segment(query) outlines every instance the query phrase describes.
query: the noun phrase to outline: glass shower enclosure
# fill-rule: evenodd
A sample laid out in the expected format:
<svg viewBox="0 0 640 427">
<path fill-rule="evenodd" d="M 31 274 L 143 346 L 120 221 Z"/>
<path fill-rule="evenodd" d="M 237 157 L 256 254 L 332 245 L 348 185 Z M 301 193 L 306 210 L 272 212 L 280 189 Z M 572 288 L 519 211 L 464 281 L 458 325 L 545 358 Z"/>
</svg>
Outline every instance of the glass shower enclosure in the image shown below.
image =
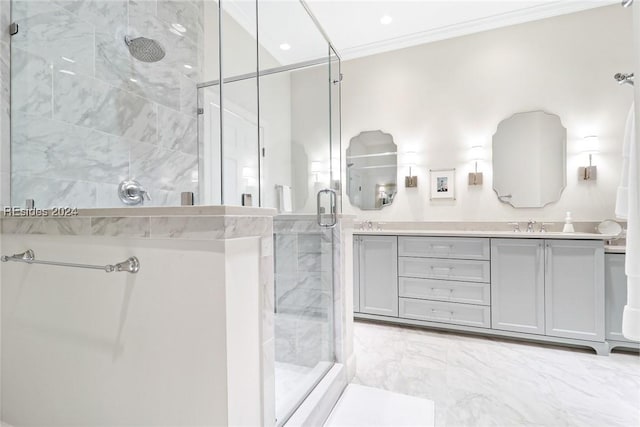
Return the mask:
<svg viewBox="0 0 640 427">
<path fill-rule="evenodd" d="M 334 245 L 333 226 L 340 209 L 337 193 L 340 183 L 340 60 L 305 4 L 301 2 L 264 1 L 223 1 L 218 9 L 220 50 L 205 52 L 205 80 L 198 85 L 199 168 L 200 172 L 199 193 L 203 204 L 258 206 L 275 208 L 280 213 L 274 218 L 275 284 L 274 305 L 275 389 L 277 426 L 284 423 L 334 364 L 334 271 L 333 267 Z"/>
<path fill-rule="evenodd" d="M 193 193 L 196 204 L 260 206 L 279 210 L 274 222 L 275 279 L 274 308 L 275 387 L 277 425 L 284 423 L 334 364 L 334 231 L 332 227 L 340 210 L 340 92 L 340 59 L 304 1 L 267 0 L 107 0 L 73 1 L 11 0 L 11 20 L 19 29 L 11 38 L 11 203 L 17 207 L 32 199 L 37 208 L 68 206 L 80 208 L 105 208 L 130 206 L 122 196 L 122 185 L 134 185 L 145 191 L 140 201 L 146 206 L 179 206 L 182 192 Z"/>
</svg>

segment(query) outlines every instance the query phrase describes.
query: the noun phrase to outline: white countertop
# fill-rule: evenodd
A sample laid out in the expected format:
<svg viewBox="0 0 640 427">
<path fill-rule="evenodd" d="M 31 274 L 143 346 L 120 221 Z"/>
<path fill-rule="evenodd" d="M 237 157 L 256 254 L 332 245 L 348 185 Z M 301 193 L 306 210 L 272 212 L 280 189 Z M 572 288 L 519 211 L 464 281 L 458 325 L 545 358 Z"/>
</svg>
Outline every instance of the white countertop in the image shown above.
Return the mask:
<svg viewBox="0 0 640 427">
<path fill-rule="evenodd" d="M 605 253 L 625 254 L 626 252 L 626 246 L 618 245 L 605 245 Z"/>
<path fill-rule="evenodd" d="M 577 232 L 573 233 L 553 232 L 524 232 L 502 231 L 495 231 L 449 230 L 395 230 L 391 229 L 373 230 L 364 230 L 354 229 L 353 233 L 356 235 L 390 235 L 407 236 L 460 237 L 483 237 L 488 238 L 492 237 L 544 239 L 559 239 L 582 240 L 607 240 L 616 237 L 615 235 L 592 233 Z"/>
</svg>

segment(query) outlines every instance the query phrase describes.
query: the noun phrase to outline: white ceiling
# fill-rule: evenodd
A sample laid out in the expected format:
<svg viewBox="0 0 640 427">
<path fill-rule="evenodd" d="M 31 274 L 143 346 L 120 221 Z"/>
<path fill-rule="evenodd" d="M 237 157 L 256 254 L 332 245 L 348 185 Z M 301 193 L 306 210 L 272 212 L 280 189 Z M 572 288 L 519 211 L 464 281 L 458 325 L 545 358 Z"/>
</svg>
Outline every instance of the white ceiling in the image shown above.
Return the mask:
<svg viewBox="0 0 640 427">
<path fill-rule="evenodd" d="M 530 1 L 508 0 L 497 1 L 469 0 L 464 1 L 452 0 L 443 1 L 425 0 L 402 1 L 350 0 L 345 1 L 329 0 L 307 0 L 309 6 L 344 59 L 368 55 L 434 41 L 545 18 L 611 4 L 620 1 L 602 0 L 580 1 L 574 0 L 554 1 L 544 0 Z M 386 15 L 392 17 L 392 22 L 388 25 L 381 25 L 380 18 Z"/>
<path fill-rule="evenodd" d="M 529 1 L 513 0 L 412 0 L 305 0 L 343 60 L 369 55 L 463 35 L 608 5 L 621 2 L 618 0 L 533 0 Z M 260 15 L 260 43 L 283 65 L 319 58 L 327 54 L 326 46 L 297 0 L 258 0 Z M 247 29 L 255 31 L 255 3 L 251 1 L 236 0 L 232 2 L 223 2 L 231 16 Z M 392 22 L 386 26 L 379 21 L 384 15 L 392 17 Z M 284 51 L 279 46 L 284 43 L 290 44 L 290 50 Z"/>
</svg>

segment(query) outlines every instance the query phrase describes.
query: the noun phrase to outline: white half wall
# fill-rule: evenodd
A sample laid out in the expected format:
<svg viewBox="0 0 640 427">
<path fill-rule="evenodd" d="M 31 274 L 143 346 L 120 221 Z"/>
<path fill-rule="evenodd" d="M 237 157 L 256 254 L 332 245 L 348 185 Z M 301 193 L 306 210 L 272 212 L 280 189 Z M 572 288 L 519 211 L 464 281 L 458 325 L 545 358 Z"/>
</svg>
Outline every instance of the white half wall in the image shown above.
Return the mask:
<svg viewBox="0 0 640 427">
<path fill-rule="evenodd" d="M 262 360 L 262 295 L 259 277 L 261 245 L 259 236 L 224 241 L 121 239 L 74 236 L 6 235 L 2 236 L 2 250 L 13 254 L 32 247 L 39 259 L 95 264 L 115 263 L 135 254 L 142 263 L 138 274 L 115 273 L 41 265 L 2 264 L 2 420 L 13 425 L 156 426 L 179 425 L 263 425 L 264 405 L 273 406 L 273 391 L 265 397 L 261 377 L 268 368 Z"/>
</svg>

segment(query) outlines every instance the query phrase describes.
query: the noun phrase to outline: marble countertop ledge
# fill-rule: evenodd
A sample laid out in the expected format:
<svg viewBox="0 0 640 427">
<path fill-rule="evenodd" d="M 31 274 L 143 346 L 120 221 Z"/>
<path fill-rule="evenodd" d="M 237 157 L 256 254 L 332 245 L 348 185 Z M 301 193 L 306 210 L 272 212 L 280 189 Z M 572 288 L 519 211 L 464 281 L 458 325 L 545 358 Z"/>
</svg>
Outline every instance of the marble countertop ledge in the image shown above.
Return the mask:
<svg viewBox="0 0 640 427">
<path fill-rule="evenodd" d="M 316 219 L 318 214 L 314 212 L 312 213 L 278 213 L 276 216 L 278 220 L 288 220 L 292 221 L 301 220 Z M 338 214 L 335 216 L 339 219 L 342 219 L 355 221 L 356 216 L 351 214 Z"/>
<path fill-rule="evenodd" d="M 108 208 L 84 209 L 78 209 L 78 215 L 70 216 L 53 216 L 51 210 L 45 210 L 48 214 L 47 216 L 39 215 L 38 216 L 32 215 L 19 216 L 15 215 L 6 215 L 4 211 L 2 213 L 2 218 L 50 218 L 63 219 L 83 217 L 157 217 L 180 216 L 265 216 L 273 217 L 277 214 L 277 210 L 272 208 L 249 207 L 237 206 L 186 206 L 140 207 Z"/>
<path fill-rule="evenodd" d="M 569 233 L 557 232 L 522 232 L 506 231 L 484 230 L 430 230 L 422 229 L 414 230 L 402 229 L 360 230 L 356 229 L 353 233 L 356 235 L 387 235 L 410 236 L 455 237 L 495 237 L 539 239 L 562 239 L 585 240 L 607 240 L 615 238 L 615 235 L 580 232 Z"/>
<path fill-rule="evenodd" d="M 271 216 L 227 215 L 173 215 L 171 216 L 129 216 L 123 217 L 111 216 L 101 217 L 87 216 L 65 217 L 36 217 L 4 218 L 1 222 L 2 234 L 83 236 L 129 238 L 170 239 L 216 240 L 258 236 L 271 236 L 273 232 L 273 220 Z"/>
<path fill-rule="evenodd" d="M 626 246 L 616 245 L 605 245 L 605 253 L 620 254 L 626 254 Z"/>
</svg>

